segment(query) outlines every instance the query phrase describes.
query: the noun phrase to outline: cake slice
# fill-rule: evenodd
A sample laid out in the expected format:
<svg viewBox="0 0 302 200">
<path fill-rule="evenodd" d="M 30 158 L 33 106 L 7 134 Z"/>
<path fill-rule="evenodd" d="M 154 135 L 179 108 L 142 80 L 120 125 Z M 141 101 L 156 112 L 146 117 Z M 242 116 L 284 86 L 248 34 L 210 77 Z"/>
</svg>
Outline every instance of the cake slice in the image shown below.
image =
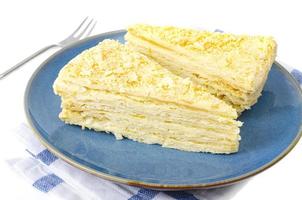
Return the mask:
<svg viewBox="0 0 302 200">
<path fill-rule="evenodd" d="M 241 122 L 236 121 L 237 115 L 236 110 L 221 100 L 206 92 L 203 88 L 187 79 L 175 75 L 149 58 L 114 40 L 106 40 L 83 52 L 70 61 L 60 72 L 53 86 L 55 94 L 61 96 L 62 108 L 59 118 L 69 124 L 74 124 L 82 127 L 114 134 L 117 139 L 127 138 L 149 144 L 159 144 L 165 147 L 197 152 L 226 153 L 238 152 L 240 136 L 239 135 Z"/>
<path fill-rule="evenodd" d="M 268 74 L 276 55 L 276 43 L 271 37 L 257 36 L 237 35 L 215 32 L 202 31 L 173 27 L 165 27 L 145 25 L 135 25 L 128 28 L 128 32 L 125 37 L 129 45 L 134 49 L 146 55 L 179 76 L 189 77 L 194 81 L 202 84 L 207 91 L 236 108 L 239 113 L 246 109 L 249 109 L 257 100 L 260 95 L 267 78 Z"/>
</svg>

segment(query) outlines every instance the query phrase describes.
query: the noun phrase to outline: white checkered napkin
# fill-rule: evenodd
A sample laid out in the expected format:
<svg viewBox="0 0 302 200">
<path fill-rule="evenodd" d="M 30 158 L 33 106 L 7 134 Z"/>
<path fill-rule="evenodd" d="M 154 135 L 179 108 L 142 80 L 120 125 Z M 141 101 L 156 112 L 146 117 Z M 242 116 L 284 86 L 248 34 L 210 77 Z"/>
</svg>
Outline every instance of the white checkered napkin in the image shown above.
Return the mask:
<svg viewBox="0 0 302 200">
<path fill-rule="evenodd" d="M 244 186 L 244 183 L 224 188 L 207 190 L 164 192 L 118 184 L 105 180 L 80 170 L 68 164 L 54 155 L 42 146 L 34 136 L 30 129 L 23 123 L 16 132 L 16 134 L 25 147 L 24 149 L 28 154 L 28 156 L 9 160 L 8 163 L 12 168 L 15 171 L 28 181 L 33 187 L 35 189 L 45 196 L 55 196 L 58 198 L 69 200 L 85 199 L 94 200 L 113 200 L 117 199 L 142 200 L 174 200 L 190 200 L 205 199 L 210 200 L 229 199 Z"/>
</svg>

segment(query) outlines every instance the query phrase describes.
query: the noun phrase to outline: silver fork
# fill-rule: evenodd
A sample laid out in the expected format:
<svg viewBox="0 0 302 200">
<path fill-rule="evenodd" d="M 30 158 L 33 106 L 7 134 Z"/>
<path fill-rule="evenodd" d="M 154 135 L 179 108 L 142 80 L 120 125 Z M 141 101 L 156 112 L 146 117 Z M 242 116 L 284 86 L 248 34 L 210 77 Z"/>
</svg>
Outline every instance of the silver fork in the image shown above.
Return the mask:
<svg viewBox="0 0 302 200">
<path fill-rule="evenodd" d="M 0 80 L 7 76 L 8 75 L 12 72 L 18 69 L 26 63 L 46 51 L 52 48 L 57 47 L 63 48 L 72 43 L 90 35 L 95 26 L 97 22 L 93 19 L 89 20 L 89 22 L 87 22 L 88 18 L 87 16 L 75 30 L 73 33 L 63 40 L 57 43 L 53 44 L 52 44 L 41 49 L 31 55 L 20 62 L 18 63 L 14 66 L 8 69 L 0 74 Z"/>
</svg>

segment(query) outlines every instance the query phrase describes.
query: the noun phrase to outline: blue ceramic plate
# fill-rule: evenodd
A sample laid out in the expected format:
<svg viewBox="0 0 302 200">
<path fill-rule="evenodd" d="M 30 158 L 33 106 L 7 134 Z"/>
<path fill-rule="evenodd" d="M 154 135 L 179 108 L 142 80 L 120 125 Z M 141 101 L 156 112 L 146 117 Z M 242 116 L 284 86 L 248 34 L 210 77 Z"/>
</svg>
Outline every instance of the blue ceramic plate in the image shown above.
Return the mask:
<svg viewBox="0 0 302 200">
<path fill-rule="evenodd" d="M 76 43 L 58 52 L 43 63 L 36 71 L 29 82 L 25 96 L 25 110 L 30 124 L 36 135 L 47 148 L 59 157 L 71 164 L 81 169 L 109 180 L 127 184 L 158 189 L 185 189 L 217 187 L 233 183 L 254 175 L 270 167 L 282 158 L 294 147 L 301 135 L 302 109 L 302 100 L 300 87 L 291 75 L 281 66 L 277 62 L 273 65 L 261 97 L 256 105 L 242 114 L 239 120 L 244 122 L 241 132 L 242 139 L 239 152 L 231 155 L 217 155 L 205 153 L 193 153 L 164 148 L 157 145 L 148 145 L 125 139 L 118 142 L 113 135 L 98 133 L 94 131 L 84 130 L 77 126 L 67 125 L 57 118 L 60 111 L 60 98 L 53 93 L 52 86 L 61 68 L 69 61 L 84 50 L 95 45 L 106 38 L 114 39 L 124 42 L 123 37 L 126 31 L 116 31 L 91 37 Z"/>
</svg>

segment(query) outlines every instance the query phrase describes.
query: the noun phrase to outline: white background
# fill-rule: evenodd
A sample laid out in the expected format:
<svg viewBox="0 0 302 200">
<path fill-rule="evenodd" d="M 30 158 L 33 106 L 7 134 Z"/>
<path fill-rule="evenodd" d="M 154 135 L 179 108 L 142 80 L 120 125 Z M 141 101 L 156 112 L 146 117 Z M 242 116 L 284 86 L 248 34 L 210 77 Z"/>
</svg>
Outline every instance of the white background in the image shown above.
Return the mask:
<svg viewBox="0 0 302 200">
<path fill-rule="evenodd" d="M 206 28 L 212 30 L 216 28 L 235 33 L 260 34 L 273 35 L 278 43 L 278 59 L 295 68 L 302 69 L 301 49 L 302 43 L 302 32 L 301 25 L 302 13 L 299 1 L 258 1 L 254 0 L 248 1 L 201 1 L 195 0 L 173 1 L 163 0 L 133 1 L 129 0 L 119 1 L 110 0 L 104 1 L 60 1 L 56 0 L 48 1 L 35 1 L 31 0 L 23 1 L 10 0 L 0 2 L 0 67 L 1 71 L 13 65 L 39 48 L 62 39 L 70 33 L 85 16 L 91 16 L 98 20 L 98 24 L 93 34 L 124 28 L 128 25 L 139 22 L 146 23 L 168 25 L 176 25 L 197 28 Z M 10 170 L 5 163 L 6 160 L 20 155 L 21 147 L 12 135 L 10 130 L 16 127 L 25 120 L 23 112 L 23 94 L 27 81 L 34 69 L 38 67 L 40 63 L 56 51 L 52 50 L 44 54 L 4 80 L 0 80 L 0 121 L 1 125 L 0 154 L 0 199 L 39 199 L 35 190 Z M 299 199 L 301 194 L 302 162 L 301 156 L 302 146 L 301 140 L 293 151 L 275 166 L 251 179 L 238 193 L 233 199 L 237 200 L 242 199 Z"/>
</svg>

